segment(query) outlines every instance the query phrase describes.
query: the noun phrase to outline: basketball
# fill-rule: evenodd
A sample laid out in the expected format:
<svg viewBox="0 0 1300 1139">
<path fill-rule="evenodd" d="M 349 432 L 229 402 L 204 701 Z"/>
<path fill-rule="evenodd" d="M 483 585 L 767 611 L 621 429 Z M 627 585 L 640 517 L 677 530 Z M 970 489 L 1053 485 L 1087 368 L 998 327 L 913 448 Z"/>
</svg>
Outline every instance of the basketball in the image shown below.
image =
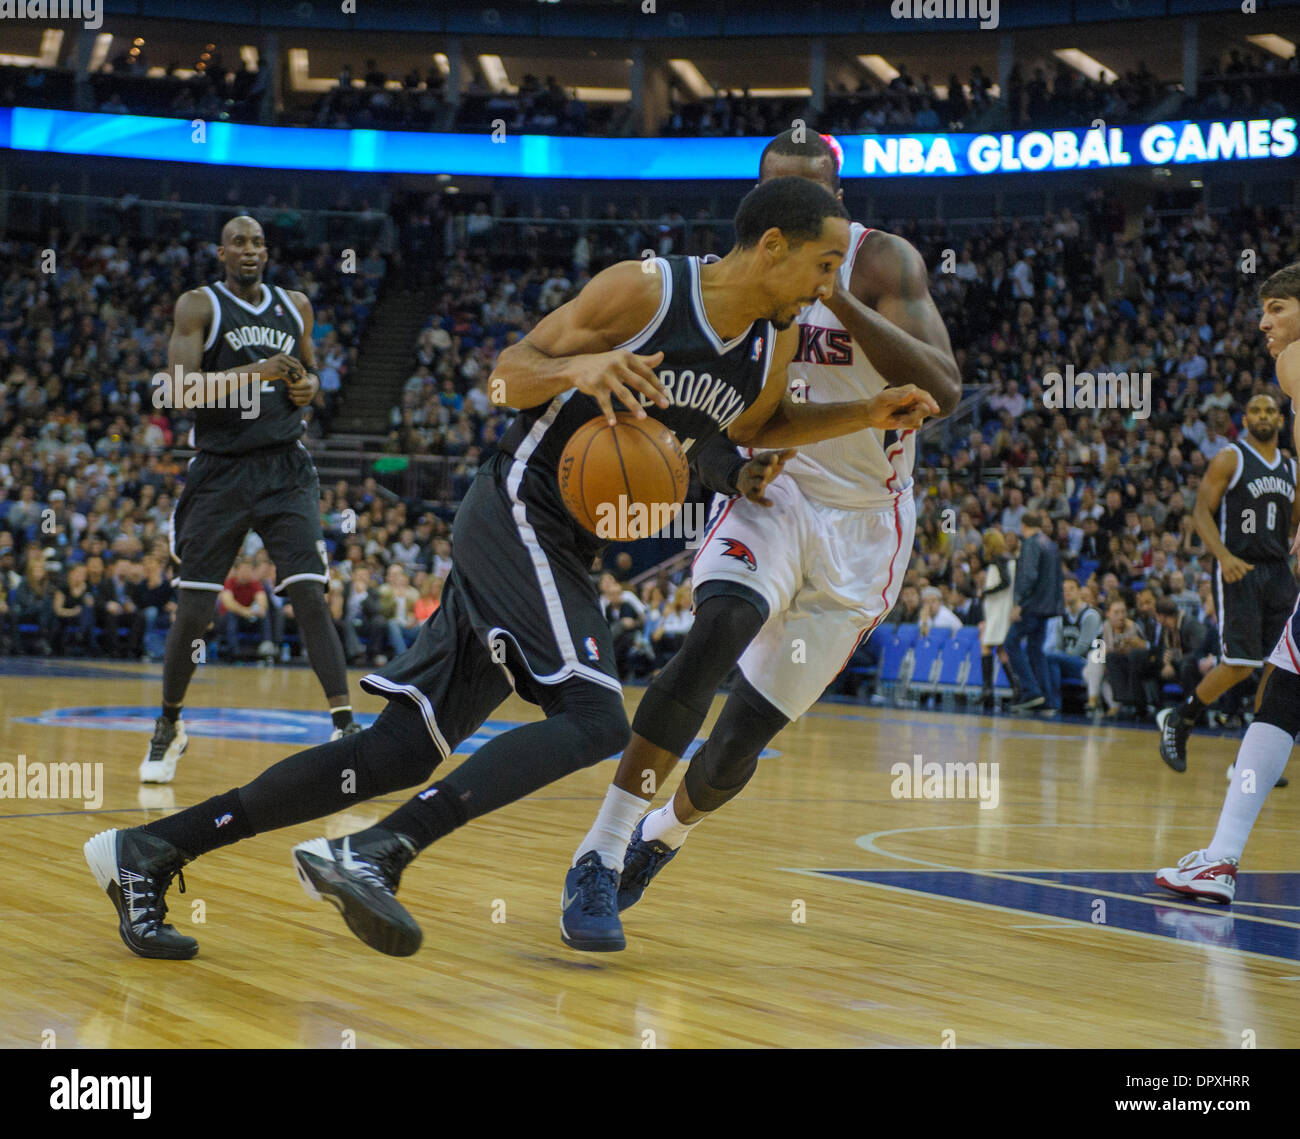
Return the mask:
<svg viewBox="0 0 1300 1139">
<path fill-rule="evenodd" d="M 566 444 L 558 468 L 558 480 L 565 505 L 581 526 L 606 541 L 629 541 L 652 536 L 663 530 L 680 511 L 689 483 L 689 461 L 674 432 L 653 418 L 639 419 L 630 413 L 618 413 L 616 425 L 611 426 L 603 416 L 595 417 L 577 429 Z"/>
</svg>

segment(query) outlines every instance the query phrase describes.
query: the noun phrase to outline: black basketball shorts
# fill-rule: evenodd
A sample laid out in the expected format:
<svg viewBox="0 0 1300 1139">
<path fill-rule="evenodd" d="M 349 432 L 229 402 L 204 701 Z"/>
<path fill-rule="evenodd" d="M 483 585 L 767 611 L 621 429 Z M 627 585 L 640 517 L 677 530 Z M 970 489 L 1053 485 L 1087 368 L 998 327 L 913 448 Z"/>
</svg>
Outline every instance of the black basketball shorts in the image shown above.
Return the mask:
<svg viewBox="0 0 1300 1139">
<path fill-rule="evenodd" d="M 513 689 L 524 699 L 539 704 L 539 686 L 557 685 L 575 677 L 621 692 L 612 637 L 588 571 L 598 548 L 565 510 L 554 479 L 529 468 L 500 451 L 484 464 L 457 512 L 452 534 L 452 568 L 442 593 L 440 607 L 422 627 L 413 646 L 382 669 L 362 679 L 362 688 L 373 694 L 410 700 L 421 711 L 434 742 L 445 757 L 483 722 Z"/>
<path fill-rule="evenodd" d="M 306 448 L 298 442 L 235 456 L 200 452 L 189 464 L 184 487 L 172 515 L 171 552 L 180 567 L 178 587 L 220 592 L 249 530 L 257 531 L 277 569 L 277 593 L 293 582 L 307 580 L 328 584 L 328 556 L 321 529 L 319 480 Z"/>
<path fill-rule="evenodd" d="M 1221 643 L 1221 662 L 1230 665 L 1259 666 L 1276 645 L 1295 604 L 1299 587 L 1288 563 L 1284 561 L 1259 562 L 1237 582 L 1230 583 L 1223 580 L 1221 569 L 1216 566 L 1215 580 Z"/>
</svg>

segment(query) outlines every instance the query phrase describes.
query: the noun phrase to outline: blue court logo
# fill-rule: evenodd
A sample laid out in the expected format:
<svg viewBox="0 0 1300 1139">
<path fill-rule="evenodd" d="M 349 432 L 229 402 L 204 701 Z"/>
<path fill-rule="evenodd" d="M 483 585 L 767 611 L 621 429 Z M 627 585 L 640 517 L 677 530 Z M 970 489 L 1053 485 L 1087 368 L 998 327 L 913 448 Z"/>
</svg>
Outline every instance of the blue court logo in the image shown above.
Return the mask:
<svg viewBox="0 0 1300 1139">
<path fill-rule="evenodd" d="M 1034 928 L 1079 923 L 1136 934 L 1193 942 L 1203 947 L 1300 962 L 1300 872 L 1239 872 L 1235 901 L 1228 907 L 1184 899 L 1155 885 L 1153 869 L 1129 871 L 996 870 L 992 871 L 912 869 L 858 870 L 801 870 L 797 872 L 886 890 L 925 894 L 964 905 L 975 905 L 1037 917 Z"/>
<path fill-rule="evenodd" d="M 332 723 L 327 713 L 284 709 L 210 708 L 186 706 L 183 715 L 187 734 L 194 737 L 276 743 L 306 747 L 328 741 L 332 732 Z M 34 716 L 16 718 L 16 722 L 56 727 L 137 733 L 150 736 L 158 713 L 157 705 L 129 706 L 87 706 L 49 709 Z M 498 735 L 522 725 L 523 721 L 489 720 L 453 750 L 453 754 L 469 755 Z M 371 725 L 377 717 L 372 714 L 358 714 L 356 718 L 363 728 Z M 774 758 L 782 753 L 769 747 L 761 753 L 760 758 Z"/>
</svg>

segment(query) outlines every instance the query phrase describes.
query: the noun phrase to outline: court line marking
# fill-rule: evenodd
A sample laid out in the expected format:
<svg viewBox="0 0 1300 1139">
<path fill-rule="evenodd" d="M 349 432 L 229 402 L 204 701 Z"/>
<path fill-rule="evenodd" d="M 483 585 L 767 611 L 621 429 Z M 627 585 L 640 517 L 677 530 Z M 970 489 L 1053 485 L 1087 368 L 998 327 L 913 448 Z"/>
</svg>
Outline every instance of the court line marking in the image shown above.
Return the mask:
<svg viewBox="0 0 1300 1139">
<path fill-rule="evenodd" d="M 1057 923 L 1027 924 L 1022 924 L 1012 925 L 1007 928 L 1015 929 L 1048 929 L 1075 928 L 1078 923 L 1074 921 L 1065 921 Z"/>
<path fill-rule="evenodd" d="M 1205 949 L 1274 962 L 1279 962 L 1294 965 L 1295 958 L 1280 957 L 1255 951 L 1241 949 L 1234 946 L 1222 946 L 1207 942 L 1191 942 L 1163 935 L 1106 924 L 1094 923 L 1085 919 L 1070 920 L 1072 925 L 1101 930 L 1115 931 L 1162 943 L 1165 947 L 1176 946 L 1198 949 Z M 1027 911 L 1002 906 L 998 904 L 940 895 L 923 894 L 916 890 L 857 879 L 840 879 L 834 880 L 853 882 L 861 885 L 904 894 L 913 899 L 919 896 L 1021 916 Z M 794 873 L 826 879 L 825 872 L 811 869 L 782 868 Z"/>
<path fill-rule="evenodd" d="M 1041 828 L 1099 829 L 1103 827 L 1118 827 L 1151 829 L 1148 824 L 1027 823 L 1013 824 L 980 823 L 976 824 L 951 824 L 877 831 L 857 838 L 854 845 L 875 854 L 920 864 L 933 869 L 967 873 L 1025 884 L 1034 884 L 1088 894 L 1094 897 L 1106 897 L 1164 905 L 1194 913 L 1205 913 L 1205 907 L 1172 901 L 1167 902 L 1155 895 L 1138 895 L 1061 883 L 1053 883 L 1007 871 L 966 868 L 898 854 L 877 846 L 875 840 L 892 835 L 926 831 L 968 830 L 984 827 L 996 829 Z M 1250 914 L 1235 913 L 1242 920 L 1300 930 L 1300 923 Z M 1041 868 L 1040 873 L 1079 873 L 1075 870 L 1063 868 Z M 1146 871 L 1120 870 L 1084 871 L 1098 873 L 1142 873 Z M 1185 826 L 1167 829 L 1192 829 Z M 1287 874 L 1295 871 L 1280 871 Z"/>
</svg>

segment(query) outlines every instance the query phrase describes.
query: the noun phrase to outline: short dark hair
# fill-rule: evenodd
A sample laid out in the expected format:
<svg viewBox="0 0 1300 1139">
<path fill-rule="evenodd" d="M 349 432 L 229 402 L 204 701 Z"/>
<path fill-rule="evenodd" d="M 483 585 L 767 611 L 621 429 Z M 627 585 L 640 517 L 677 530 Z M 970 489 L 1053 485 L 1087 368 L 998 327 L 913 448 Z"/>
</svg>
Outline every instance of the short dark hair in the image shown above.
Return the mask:
<svg viewBox="0 0 1300 1139">
<path fill-rule="evenodd" d="M 769 155 L 797 157 L 812 161 L 826 159 L 830 161 L 833 191 L 838 191 L 840 187 L 839 170 L 839 157 L 835 150 L 821 134 L 801 127 L 797 132 L 793 129 L 786 131 L 770 140 L 761 154 L 759 167 L 760 179 L 767 159 Z"/>
<path fill-rule="evenodd" d="M 847 212 L 834 195 L 817 183 L 804 178 L 788 176 L 764 182 L 749 191 L 741 201 L 734 219 L 737 243 L 742 248 L 752 248 L 767 230 L 777 227 L 795 247 L 821 236 L 825 218 L 830 217 L 848 218 Z"/>
<path fill-rule="evenodd" d="M 1271 274 L 1259 287 L 1258 296 L 1261 301 L 1270 298 L 1289 298 L 1300 300 L 1300 262 L 1295 262 Z"/>
<path fill-rule="evenodd" d="M 1161 597 L 1157 602 L 1156 607 L 1156 611 L 1159 616 L 1177 617 L 1179 610 L 1179 606 L 1170 597 Z"/>
</svg>

